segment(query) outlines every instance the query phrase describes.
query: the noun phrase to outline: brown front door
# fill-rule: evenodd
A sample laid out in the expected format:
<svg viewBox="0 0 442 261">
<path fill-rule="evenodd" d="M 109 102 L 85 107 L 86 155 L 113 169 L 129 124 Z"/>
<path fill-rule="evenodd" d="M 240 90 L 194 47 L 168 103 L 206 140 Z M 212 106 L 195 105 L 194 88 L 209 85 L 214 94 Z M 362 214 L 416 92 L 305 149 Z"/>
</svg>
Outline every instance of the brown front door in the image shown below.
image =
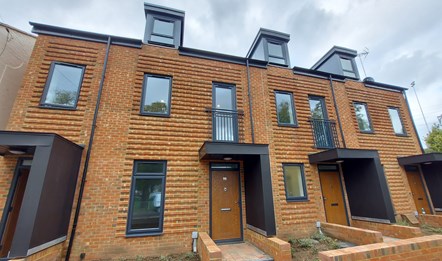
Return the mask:
<svg viewBox="0 0 442 261">
<path fill-rule="evenodd" d="M 347 219 L 342 190 L 340 179 L 340 173 L 337 171 L 319 171 L 320 179 L 325 210 L 326 214 L 327 222 L 332 223 L 344 225 L 348 225 Z"/>
<path fill-rule="evenodd" d="M 412 194 L 414 202 L 419 213 L 422 213 L 422 209 L 424 209 L 427 214 L 431 214 L 430 208 L 429 205 L 422 180 L 420 174 L 418 170 L 414 171 L 410 170 L 406 170 L 408 180 Z"/>
<path fill-rule="evenodd" d="M 241 213 L 240 209 L 241 203 L 240 198 L 239 171 L 218 171 L 212 170 L 211 187 L 211 236 L 214 241 L 233 241 L 242 239 L 241 230 Z"/>
<path fill-rule="evenodd" d="M 6 218 L 6 223 L 2 237 L 1 242 L 0 257 L 6 257 L 9 252 L 11 247 L 12 241 L 14 235 L 19 214 L 25 190 L 29 174 L 29 168 L 18 168 L 18 177 L 15 186 L 10 189 L 13 194 L 11 202 L 5 209 L 4 211 L 8 211 Z"/>
</svg>

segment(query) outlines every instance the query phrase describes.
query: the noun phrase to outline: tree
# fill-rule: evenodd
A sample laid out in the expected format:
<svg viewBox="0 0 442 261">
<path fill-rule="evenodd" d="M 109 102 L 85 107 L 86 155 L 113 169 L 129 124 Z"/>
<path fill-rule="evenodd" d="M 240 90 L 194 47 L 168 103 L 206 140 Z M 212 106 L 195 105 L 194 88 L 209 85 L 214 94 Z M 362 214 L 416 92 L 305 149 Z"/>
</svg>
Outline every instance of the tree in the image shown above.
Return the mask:
<svg viewBox="0 0 442 261">
<path fill-rule="evenodd" d="M 425 141 L 429 149 L 428 148 L 428 152 L 442 152 L 442 125 L 440 124 L 434 124 L 431 131 L 429 132 L 425 138 Z"/>
<path fill-rule="evenodd" d="M 288 101 L 283 101 L 279 103 L 278 108 L 279 109 L 278 112 L 279 122 L 282 123 L 286 123 L 293 124 L 293 120 L 291 116 L 291 109 Z"/>
</svg>

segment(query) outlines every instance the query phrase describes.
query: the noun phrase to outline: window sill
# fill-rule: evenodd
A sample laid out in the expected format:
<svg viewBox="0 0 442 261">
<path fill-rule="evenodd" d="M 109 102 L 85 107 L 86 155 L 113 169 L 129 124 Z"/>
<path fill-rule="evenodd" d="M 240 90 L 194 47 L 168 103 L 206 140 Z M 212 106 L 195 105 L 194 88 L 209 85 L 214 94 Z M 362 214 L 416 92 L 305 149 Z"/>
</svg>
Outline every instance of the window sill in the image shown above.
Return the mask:
<svg viewBox="0 0 442 261">
<path fill-rule="evenodd" d="M 300 126 L 297 124 L 284 124 L 278 123 L 278 127 L 288 127 L 297 128 Z"/>
<path fill-rule="evenodd" d="M 45 109 L 66 110 L 75 111 L 78 109 L 75 107 L 68 107 L 52 105 L 39 105 L 38 108 Z"/>
<path fill-rule="evenodd" d="M 148 39 L 148 44 L 158 46 L 167 47 L 175 49 L 177 49 L 177 46 L 174 44 L 169 44 L 155 41 L 149 40 Z"/>
<path fill-rule="evenodd" d="M 375 134 L 375 132 L 373 131 L 361 131 L 360 129 L 360 133 L 365 134 Z"/>
<path fill-rule="evenodd" d="M 286 200 L 288 203 L 293 202 L 307 202 L 311 201 L 307 198 L 302 198 L 298 199 L 286 199 Z"/>
<path fill-rule="evenodd" d="M 125 237 L 127 238 L 139 237 L 154 236 L 159 236 L 163 235 L 163 232 L 145 232 L 143 233 L 126 234 Z"/>
<path fill-rule="evenodd" d="M 140 116 L 149 116 L 158 117 L 165 118 L 169 118 L 171 117 L 170 114 L 165 114 L 149 113 L 139 113 Z"/>
</svg>

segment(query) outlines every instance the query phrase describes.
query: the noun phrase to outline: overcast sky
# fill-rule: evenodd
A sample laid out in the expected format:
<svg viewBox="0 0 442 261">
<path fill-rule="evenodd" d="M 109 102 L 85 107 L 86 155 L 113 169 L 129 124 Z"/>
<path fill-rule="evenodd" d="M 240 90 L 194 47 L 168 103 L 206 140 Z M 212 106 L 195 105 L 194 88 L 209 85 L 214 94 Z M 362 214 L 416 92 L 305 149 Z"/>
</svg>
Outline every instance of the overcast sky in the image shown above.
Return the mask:
<svg viewBox="0 0 442 261">
<path fill-rule="evenodd" d="M 442 0 L 392 0 L 388 1 L 372 0 L 203 0 L 149 0 L 150 3 L 162 5 L 185 11 L 186 15 L 185 22 L 184 46 L 244 57 L 260 27 L 271 29 L 290 34 L 291 38 L 289 49 L 291 65 L 309 68 L 334 45 L 346 47 L 362 52 L 365 48 L 369 48 L 369 55 L 363 60 L 367 76 L 374 77 L 376 81 L 406 87 L 413 81 L 429 126 L 437 121 L 437 116 L 442 114 Z M 57 0 L 0 0 L 0 21 L 28 32 L 32 29 L 27 22 L 31 21 L 69 28 L 140 39 L 143 38 L 145 22 L 143 0 Z M 422 138 L 428 132 L 412 89 L 407 92 L 417 128 Z M 362 66 L 357 58 L 360 75 L 364 77 Z"/>
</svg>

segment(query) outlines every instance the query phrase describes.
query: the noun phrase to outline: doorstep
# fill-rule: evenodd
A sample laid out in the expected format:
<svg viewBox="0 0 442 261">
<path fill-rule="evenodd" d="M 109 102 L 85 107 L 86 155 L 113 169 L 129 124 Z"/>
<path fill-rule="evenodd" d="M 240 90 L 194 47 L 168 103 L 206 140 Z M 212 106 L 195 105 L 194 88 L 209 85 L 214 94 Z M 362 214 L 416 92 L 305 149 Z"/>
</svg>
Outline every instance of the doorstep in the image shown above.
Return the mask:
<svg viewBox="0 0 442 261">
<path fill-rule="evenodd" d="M 273 261 L 273 258 L 266 254 L 262 251 L 257 248 L 253 245 L 247 242 L 242 243 L 228 244 L 218 245 L 218 246 L 222 253 L 222 260 L 237 261 Z"/>
</svg>

